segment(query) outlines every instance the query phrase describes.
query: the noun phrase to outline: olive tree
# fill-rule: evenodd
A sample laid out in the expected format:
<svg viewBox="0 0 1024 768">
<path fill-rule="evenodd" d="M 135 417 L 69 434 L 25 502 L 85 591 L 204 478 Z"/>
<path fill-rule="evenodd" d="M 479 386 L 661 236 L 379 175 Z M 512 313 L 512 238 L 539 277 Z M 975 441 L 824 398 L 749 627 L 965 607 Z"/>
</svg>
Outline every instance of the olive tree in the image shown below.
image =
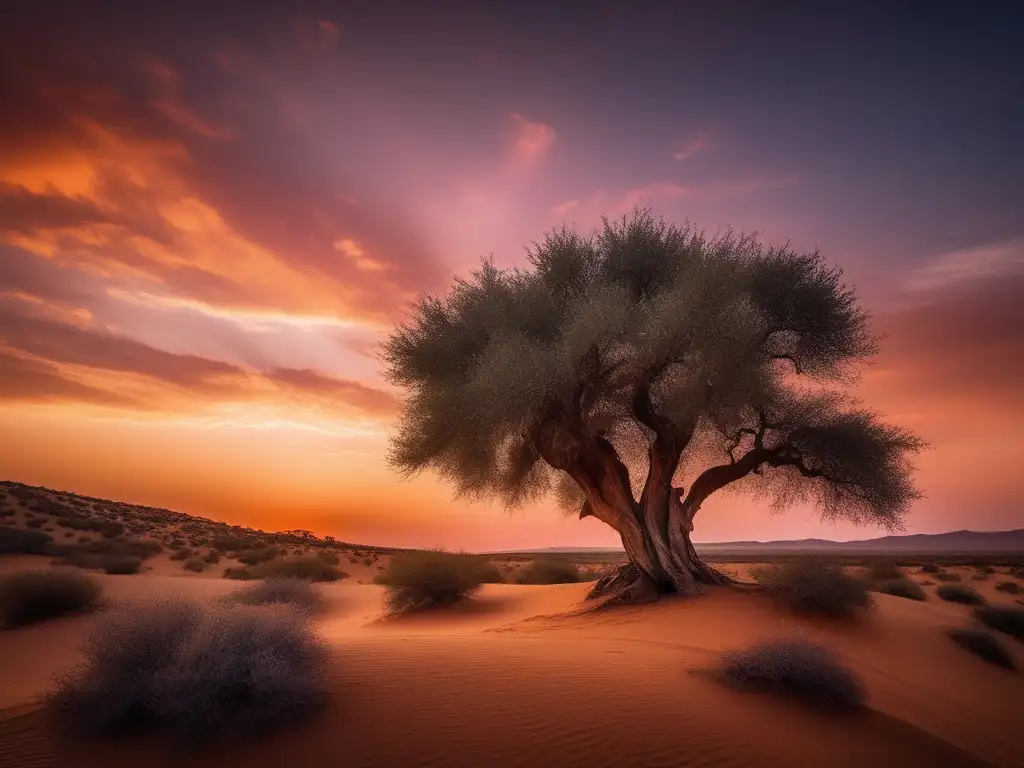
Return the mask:
<svg viewBox="0 0 1024 768">
<path fill-rule="evenodd" d="M 690 539 L 695 516 L 710 495 L 727 488 L 758 493 L 776 506 L 815 501 L 824 517 L 879 524 L 895 531 L 917 493 L 911 478 L 910 456 L 924 446 L 918 437 L 881 419 L 848 394 L 857 370 L 877 351 L 867 315 L 837 268 L 827 265 L 819 254 L 763 245 L 756 236 L 729 233 L 712 236 L 690 226 L 671 226 L 644 209 L 585 236 L 561 227 L 527 249 L 529 268 L 499 269 L 489 259 L 442 297 L 423 296 L 382 347 L 387 378 L 408 392 L 388 459 L 407 475 L 430 469 L 452 483 L 460 496 L 497 498 L 510 508 L 552 493 L 581 517 L 593 516 L 619 533 L 630 564 L 597 584 L 592 595 L 615 593 L 620 600 L 648 599 L 662 592 L 689 592 L 699 583 L 722 583 L 725 577 L 699 560 Z"/>
</svg>

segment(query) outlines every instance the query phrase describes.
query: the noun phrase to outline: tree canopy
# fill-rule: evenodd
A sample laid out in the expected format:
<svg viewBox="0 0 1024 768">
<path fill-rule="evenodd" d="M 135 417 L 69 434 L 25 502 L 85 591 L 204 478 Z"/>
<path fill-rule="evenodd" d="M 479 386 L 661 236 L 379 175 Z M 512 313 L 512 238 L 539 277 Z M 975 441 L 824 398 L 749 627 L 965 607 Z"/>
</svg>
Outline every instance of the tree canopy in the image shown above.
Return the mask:
<svg viewBox="0 0 1024 768">
<path fill-rule="evenodd" d="M 643 527 L 650 499 L 672 493 L 689 504 L 689 520 L 706 496 L 728 485 L 769 493 L 774 502 L 815 501 L 825 515 L 897 528 L 916 493 L 908 457 L 924 445 L 918 437 L 885 421 L 849 395 L 858 370 L 878 349 L 867 315 L 837 269 L 819 255 L 761 243 L 756 236 L 729 232 L 712 236 L 689 225 L 670 225 L 643 209 L 587 235 L 559 228 L 528 249 L 529 268 L 498 269 L 489 258 L 442 297 L 424 296 L 384 345 L 387 378 L 409 393 L 388 458 L 405 473 L 434 469 L 462 495 L 496 497 L 510 508 L 552 492 L 583 515 L 593 514 L 622 532 L 632 513 Z"/>
</svg>

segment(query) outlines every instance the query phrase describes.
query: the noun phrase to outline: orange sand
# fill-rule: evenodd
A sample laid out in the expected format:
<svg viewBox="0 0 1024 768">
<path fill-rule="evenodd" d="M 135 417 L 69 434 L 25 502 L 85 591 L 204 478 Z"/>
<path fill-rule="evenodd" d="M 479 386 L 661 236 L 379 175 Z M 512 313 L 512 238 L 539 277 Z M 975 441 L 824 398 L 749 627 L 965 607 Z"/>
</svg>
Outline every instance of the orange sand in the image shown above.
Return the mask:
<svg viewBox="0 0 1024 768">
<path fill-rule="evenodd" d="M 260 741 L 188 757 L 174 754 L 156 737 L 78 746 L 57 739 L 38 701 L 55 673 L 75 663 L 77 645 L 92 622 L 103 621 L 103 613 L 60 619 L 0 634 L 0 766 L 217 766 L 221 768 L 271 766 L 640 766 L 1023 766 L 1024 758 L 1018 703 L 1024 699 L 1024 674 L 995 669 L 952 644 L 943 631 L 964 624 L 970 609 L 933 600 L 923 604 L 879 594 L 877 612 L 856 626 L 796 619 L 759 596 L 721 587 L 694 601 L 673 600 L 600 614 L 573 614 L 589 585 L 488 585 L 473 602 L 455 609 L 400 619 L 381 618 L 382 588 L 353 579 L 322 587 L 331 604 L 318 626 L 334 648 L 329 683 L 333 698 L 326 712 L 298 730 L 272 734 Z M 871 711 L 856 717 L 828 716 L 777 698 L 726 689 L 699 672 L 714 665 L 720 651 L 793 629 L 827 641 L 864 678 L 871 697 Z M 211 598 L 242 586 L 222 579 L 164 575 L 160 564 L 145 575 L 100 577 L 111 600 L 171 594 Z M 1008 641 L 1019 664 L 1024 668 L 1024 647 Z M 990 582 L 973 583 L 997 603 Z"/>
</svg>

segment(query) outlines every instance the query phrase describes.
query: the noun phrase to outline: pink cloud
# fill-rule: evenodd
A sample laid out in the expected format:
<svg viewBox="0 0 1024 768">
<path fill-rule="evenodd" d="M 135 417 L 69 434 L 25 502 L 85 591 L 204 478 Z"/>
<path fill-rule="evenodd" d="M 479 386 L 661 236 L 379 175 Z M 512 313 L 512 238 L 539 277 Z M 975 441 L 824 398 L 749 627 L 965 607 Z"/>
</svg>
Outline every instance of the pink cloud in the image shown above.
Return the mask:
<svg viewBox="0 0 1024 768">
<path fill-rule="evenodd" d="M 539 122 L 532 121 L 517 112 L 511 115 L 515 125 L 514 152 L 516 159 L 522 162 L 534 162 L 547 153 L 556 140 L 557 134 L 552 126 Z"/>
<path fill-rule="evenodd" d="M 673 156 L 676 161 L 682 162 L 692 157 L 707 148 L 708 142 L 703 139 L 694 139 L 689 142 L 682 148 L 674 153 Z"/>
</svg>

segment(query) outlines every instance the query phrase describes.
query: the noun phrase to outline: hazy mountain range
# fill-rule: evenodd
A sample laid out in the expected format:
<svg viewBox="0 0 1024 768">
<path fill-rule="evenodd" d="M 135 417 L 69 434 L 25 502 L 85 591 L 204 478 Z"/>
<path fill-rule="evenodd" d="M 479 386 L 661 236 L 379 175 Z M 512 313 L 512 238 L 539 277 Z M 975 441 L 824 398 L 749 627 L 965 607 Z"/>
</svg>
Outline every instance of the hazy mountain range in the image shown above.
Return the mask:
<svg viewBox="0 0 1024 768">
<path fill-rule="evenodd" d="M 741 553 L 782 552 L 840 552 L 844 553 L 897 552 L 932 553 L 1011 553 L 1024 552 L 1024 528 L 1006 531 L 984 532 L 964 530 L 935 534 L 892 535 L 871 539 L 841 542 L 815 538 L 761 542 L 757 541 L 746 541 L 695 543 L 695 547 L 699 552 L 712 553 L 718 552 Z M 567 553 L 620 552 L 622 548 L 596 547 L 550 547 L 516 551 L 526 553 L 562 552 Z"/>
</svg>

